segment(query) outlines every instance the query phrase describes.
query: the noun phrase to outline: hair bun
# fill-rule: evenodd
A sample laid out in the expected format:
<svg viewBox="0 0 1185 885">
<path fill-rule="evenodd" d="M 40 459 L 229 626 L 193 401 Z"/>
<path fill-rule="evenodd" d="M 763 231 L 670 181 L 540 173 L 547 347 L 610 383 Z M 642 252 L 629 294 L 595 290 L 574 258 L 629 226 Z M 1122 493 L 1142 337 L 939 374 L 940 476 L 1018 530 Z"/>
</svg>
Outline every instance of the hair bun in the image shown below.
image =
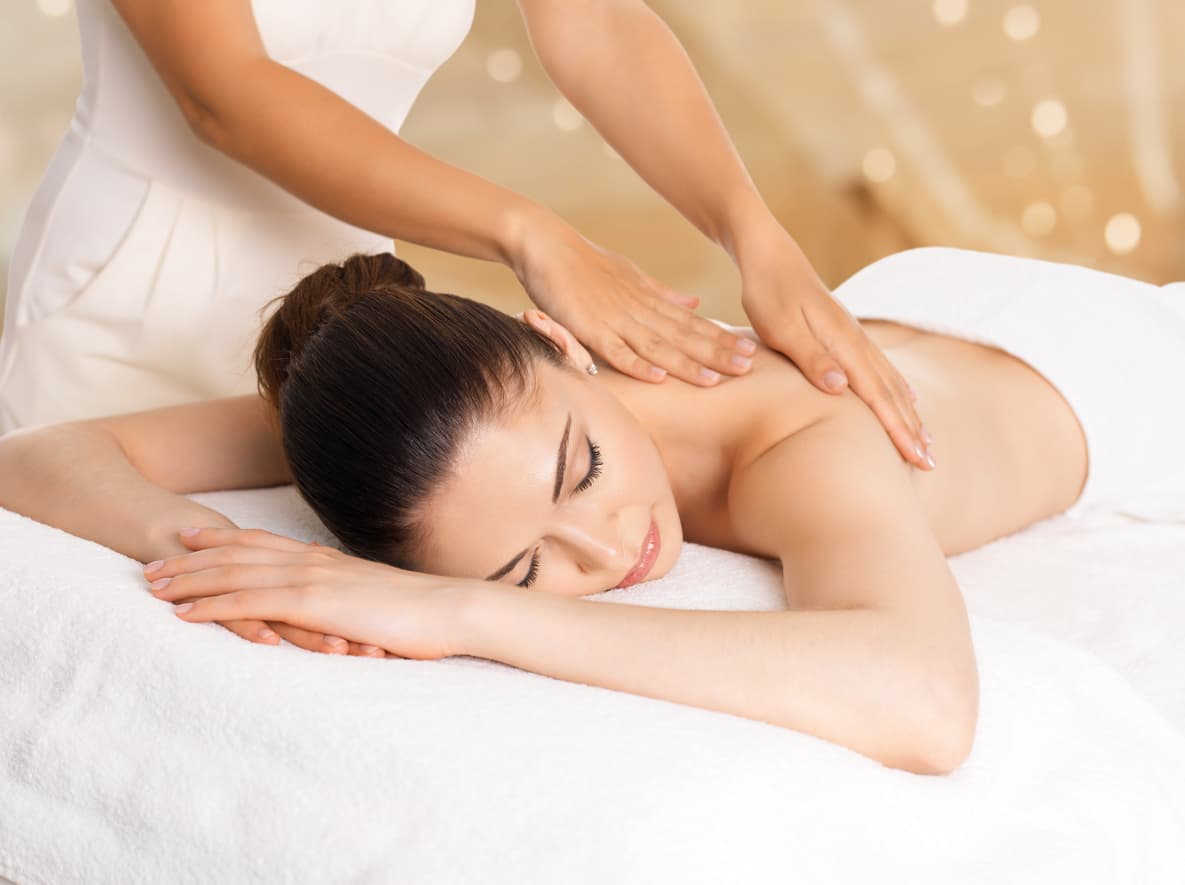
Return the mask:
<svg viewBox="0 0 1185 885">
<path fill-rule="evenodd" d="M 308 344 L 322 328 L 363 298 L 377 294 L 398 294 L 399 290 L 425 290 L 425 278 L 407 263 L 388 252 L 370 255 L 356 254 L 339 263 L 325 264 L 305 277 L 288 293 L 277 299 L 279 306 L 265 322 L 255 349 L 254 360 L 260 394 L 265 400 L 278 408 L 280 389 Z"/>
</svg>

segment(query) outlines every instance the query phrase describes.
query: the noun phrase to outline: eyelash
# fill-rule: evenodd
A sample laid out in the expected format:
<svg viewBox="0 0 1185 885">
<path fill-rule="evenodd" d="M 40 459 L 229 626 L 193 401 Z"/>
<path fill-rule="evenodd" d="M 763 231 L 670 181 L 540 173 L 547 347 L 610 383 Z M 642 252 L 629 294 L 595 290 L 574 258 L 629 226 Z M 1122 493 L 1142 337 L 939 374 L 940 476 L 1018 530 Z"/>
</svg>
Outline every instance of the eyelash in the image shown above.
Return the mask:
<svg viewBox="0 0 1185 885">
<path fill-rule="evenodd" d="M 575 488 L 575 492 L 581 492 L 587 490 L 597 478 L 601 475 L 603 464 L 599 447 L 590 441 L 589 445 L 590 453 L 590 470 L 586 476 Z"/>
<path fill-rule="evenodd" d="M 603 461 L 599 447 L 590 440 L 589 444 L 590 456 L 590 468 L 588 473 L 585 477 L 575 488 L 575 492 L 585 492 L 601 474 L 603 467 Z M 524 588 L 528 588 L 537 580 L 540 556 L 537 550 L 531 560 L 527 574 L 517 586 Z"/>
<path fill-rule="evenodd" d="M 518 585 L 519 587 L 528 588 L 534 583 L 537 577 L 539 568 L 539 554 L 537 551 L 533 556 L 531 560 L 528 572 L 524 579 Z"/>
</svg>

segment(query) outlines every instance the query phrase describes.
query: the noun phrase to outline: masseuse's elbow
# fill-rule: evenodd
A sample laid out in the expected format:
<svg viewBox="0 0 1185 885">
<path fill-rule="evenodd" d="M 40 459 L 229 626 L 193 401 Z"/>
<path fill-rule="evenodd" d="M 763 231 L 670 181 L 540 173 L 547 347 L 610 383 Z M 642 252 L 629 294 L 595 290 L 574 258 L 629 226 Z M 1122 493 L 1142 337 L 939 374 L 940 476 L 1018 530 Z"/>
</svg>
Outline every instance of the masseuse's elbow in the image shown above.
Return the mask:
<svg viewBox="0 0 1185 885">
<path fill-rule="evenodd" d="M 226 153 L 232 141 L 232 132 L 224 118 L 212 104 L 200 100 L 192 94 L 185 93 L 177 97 L 177 103 L 190 130 L 198 140 L 210 147 Z"/>
</svg>

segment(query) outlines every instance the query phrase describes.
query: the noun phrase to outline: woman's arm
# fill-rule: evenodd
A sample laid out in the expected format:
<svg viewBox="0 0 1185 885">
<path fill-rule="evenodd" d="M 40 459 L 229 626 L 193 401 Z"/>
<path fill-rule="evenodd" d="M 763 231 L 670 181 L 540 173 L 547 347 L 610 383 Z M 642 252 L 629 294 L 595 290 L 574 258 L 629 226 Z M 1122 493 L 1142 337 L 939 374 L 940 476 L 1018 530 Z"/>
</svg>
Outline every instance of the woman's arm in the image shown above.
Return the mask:
<svg viewBox="0 0 1185 885">
<path fill-rule="evenodd" d="M 108 547 L 145 563 L 186 551 L 175 535 L 183 527 L 209 525 L 234 526 L 226 517 L 183 496 L 192 492 L 277 485 L 290 481 L 278 437 L 258 396 L 244 396 L 86 421 L 18 430 L 0 438 L 0 506 Z"/>
<path fill-rule="evenodd" d="M 189 492 L 274 485 L 290 481 L 276 434 L 261 400 L 254 395 L 80 422 L 23 429 L 0 438 L 0 506 L 113 549 L 142 562 L 162 560 L 188 551 L 177 532 L 189 526 L 234 526 L 227 517 L 182 496 Z M 349 649 L 340 639 L 253 620 L 221 620 L 220 624 L 248 641 L 278 643 L 278 635 L 309 650 L 341 653 Z"/>
<path fill-rule="evenodd" d="M 978 680 L 967 615 L 961 594 L 928 524 L 911 480 L 911 469 L 895 456 L 871 414 L 849 393 L 830 416 L 788 438 L 737 471 L 729 490 L 732 524 L 747 548 L 780 556 L 789 611 L 779 612 L 685 611 L 601 603 L 498 587 L 473 595 L 471 653 L 563 679 L 729 713 L 780 725 L 846 746 L 888 765 L 922 773 L 949 773 L 967 757 L 973 742 L 978 709 Z"/>
<path fill-rule="evenodd" d="M 190 621 L 222 617 L 259 617 L 332 632 L 409 657 L 470 654 L 557 678 L 756 719 L 821 737 L 893 766 L 921 773 L 949 772 L 969 754 L 977 720 L 978 682 L 966 613 L 959 591 L 917 502 L 908 468 L 897 459 L 869 413 L 850 395 L 837 414 L 800 432 L 741 469 L 734 478 L 731 508 L 734 523 L 751 549 L 778 551 L 783 563 L 789 612 L 690 611 L 613 604 L 535 592 L 489 583 L 415 575 L 347 559 L 330 551 L 262 550 L 251 533 L 210 532 L 193 542 L 202 551 L 167 563 L 161 573 L 175 577 L 164 598 L 202 597 L 180 615 Z"/>
<path fill-rule="evenodd" d="M 668 290 L 625 259 L 595 247 L 552 212 L 522 196 L 420 151 L 329 89 L 267 56 L 248 0 L 206 0 L 200 3 L 159 0 L 112 0 L 182 110 L 193 131 L 208 144 L 263 175 L 316 208 L 364 229 L 460 255 L 501 262 L 514 270 L 535 302 L 556 316 L 616 367 L 642 380 L 662 380 L 650 371 L 659 364 L 690 383 L 707 383 L 699 373 L 701 364 L 732 375 L 741 371 L 729 361 L 738 341 L 685 311 L 672 312 L 667 302 L 686 305 L 694 300 Z"/>
</svg>

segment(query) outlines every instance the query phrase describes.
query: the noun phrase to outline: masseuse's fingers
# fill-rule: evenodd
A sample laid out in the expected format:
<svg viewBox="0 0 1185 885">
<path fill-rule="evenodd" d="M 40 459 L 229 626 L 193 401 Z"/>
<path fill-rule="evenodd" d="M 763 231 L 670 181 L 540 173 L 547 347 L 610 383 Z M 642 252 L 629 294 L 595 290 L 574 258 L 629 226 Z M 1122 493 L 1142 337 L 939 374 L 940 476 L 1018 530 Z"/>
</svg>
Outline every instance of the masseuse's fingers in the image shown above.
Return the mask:
<svg viewBox="0 0 1185 885">
<path fill-rule="evenodd" d="M 866 402 L 888 432 L 896 447 L 907 459 L 922 469 L 934 469 L 935 463 L 923 436 L 924 428 L 914 408 L 909 386 L 901 375 L 876 348 L 872 347 L 871 351 L 865 354 L 865 361 L 849 373 L 852 390 Z"/>
<path fill-rule="evenodd" d="M 762 335 L 770 345 L 788 356 L 814 385 L 825 392 L 838 393 L 848 387 L 868 405 L 885 429 L 894 445 L 905 459 L 921 469 L 934 469 L 922 437 L 923 427 L 914 407 L 909 385 L 845 309 L 827 296 L 834 306 L 821 313 L 804 310 L 797 317 Z"/>
<path fill-rule="evenodd" d="M 719 374 L 742 374 L 747 368 L 732 363 L 731 353 L 716 344 L 734 338 L 732 351 L 748 357 L 750 341 L 737 338 L 691 313 L 689 307 L 698 301 L 665 285 L 619 254 L 595 245 L 564 225 L 542 227 L 529 237 L 531 245 L 516 264 L 516 273 L 532 300 L 620 372 L 643 381 L 660 382 L 670 374 L 703 387 L 716 383 Z"/>
</svg>

